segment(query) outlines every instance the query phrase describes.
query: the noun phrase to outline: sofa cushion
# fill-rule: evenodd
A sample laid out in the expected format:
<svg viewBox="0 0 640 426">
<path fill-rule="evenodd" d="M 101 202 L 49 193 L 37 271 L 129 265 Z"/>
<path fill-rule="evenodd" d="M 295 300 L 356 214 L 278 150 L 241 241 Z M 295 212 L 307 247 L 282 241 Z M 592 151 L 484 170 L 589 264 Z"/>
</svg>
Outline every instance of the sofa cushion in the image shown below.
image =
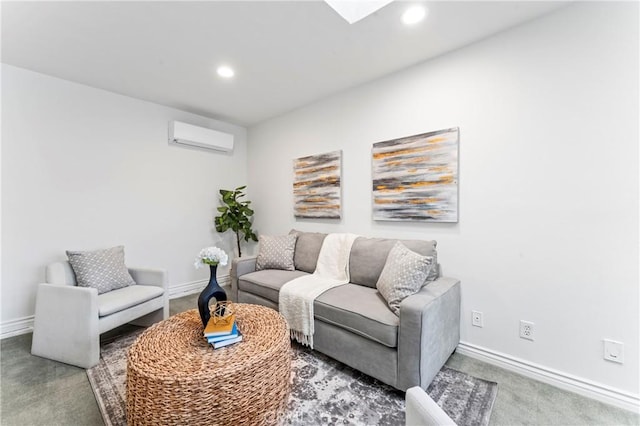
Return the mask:
<svg viewBox="0 0 640 426">
<path fill-rule="evenodd" d="M 279 290 L 285 283 L 299 277 L 308 274 L 301 271 L 290 271 L 271 269 L 253 272 L 241 276 L 238 281 L 238 286 L 239 290 L 258 295 L 273 302 L 278 303 L 279 299 Z"/>
<path fill-rule="evenodd" d="M 375 289 L 355 284 L 346 284 L 341 286 L 330 289 L 317 298 L 314 303 L 314 314 L 316 319 L 332 324 L 392 348 L 397 346 L 397 342 L 399 319 L 389 308 L 386 302 Z"/>
<path fill-rule="evenodd" d="M 392 239 L 359 237 L 355 241 L 352 247 L 350 258 L 350 279 L 351 283 L 359 284 L 374 288 L 378 280 L 386 261 L 388 254 L 397 241 L 401 241 L 407 248 L 423 256 L 429 256 L 433 257 L 433 264 L 437 264 L 436 242 L 427 240 L 400 240 Z M 426 281 L 431 281 L 438 278 L 438 268 L 433 267 Z"/>
<path fill-rule="evenodd" d="M 66 251 L 67 256 L 75 274 L 77 285 L 81 287 L 89 287 L 98 289 L 98 294 L 102 294 L 117 289 L 136 284 L 129 273 L 124 261 L 124 246 L 117 246 L 108 249 L 89 251 Z"/>
<path fill-rule="evenodd" d="M 290 234 L 296 234 L 298 237 L 295 250 L 294 259 L 295 269 L 310 273 L 315 271 L 321 247 L 327 234 L 322 233 L 303 232 L 291 229 Z"/>
<path fill-rule="evenodd" d="M 400 303 L 407 297 L 414 294 L 420 290 L 425 282 L 429 272 L 433 266 L 433 258 L 429 256 L 422 256 L 408 249 L 398 240 L 389 253 L 384 267 L 376 285 L 377 289 L 387 302 L 391 310 L 397 315 L 399 315 Z"/>
<path fill-rule="evenodd" d="M 256 270 L 273 269 L 290 270 L 294 270 L 294 253 L 297 236 L 291 234 L 279 236 L 271 236 L 261 235 L 259 238 L 259 247 L 256 262 Z"/>
<path fill-rule="evenodd" d="M 164 293 L 164 289 L 156 286 L 142 285 L 134 285 L 118 289 L 102 294 L 98 296 L 98 312 L 100 318 L 129 308 L 160 296 Z"/>
</svg>

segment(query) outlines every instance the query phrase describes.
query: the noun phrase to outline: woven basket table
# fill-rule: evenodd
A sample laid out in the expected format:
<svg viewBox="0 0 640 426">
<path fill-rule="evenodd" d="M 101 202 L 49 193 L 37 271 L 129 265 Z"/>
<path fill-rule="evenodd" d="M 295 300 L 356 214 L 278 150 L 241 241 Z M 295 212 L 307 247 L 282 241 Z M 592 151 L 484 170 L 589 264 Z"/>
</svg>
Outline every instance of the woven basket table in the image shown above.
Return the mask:
<svg viewBox="0 0 640 426">
<path fill-rule="evenodd" d="M 203 327 L 197 309 L 184 312 L 152 326 L 140 335 L 127 353 L 126 408 L 128 425 L 252 425 L 275 424 L 286 406 L 290 388 L 291 363 L 289 329 L 283 317 L 276 311 L 259 305 L 235 304 L 237 326 L 243 335 L 243 342 L 214 350 L 203 336 Z"/>
</svg>

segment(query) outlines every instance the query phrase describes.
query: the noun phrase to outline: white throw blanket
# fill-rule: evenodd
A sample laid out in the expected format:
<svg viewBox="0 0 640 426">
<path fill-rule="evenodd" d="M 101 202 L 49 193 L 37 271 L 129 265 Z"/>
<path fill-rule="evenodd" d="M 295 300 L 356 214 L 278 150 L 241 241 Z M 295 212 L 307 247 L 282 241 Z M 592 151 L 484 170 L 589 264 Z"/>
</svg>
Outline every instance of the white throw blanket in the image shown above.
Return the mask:
<svg viewBox="0 0 640 426">
<path fill-rule="evenodd" d="M 345 233 L 333 233 L 327 235 L 324 240 L 318 258 L 316 269 L 313 274 L 300 277 L 284 284 L 281 288 L 279 294 L 279 311 L 285 318 L 290 328 L 292 338 L 303 344 L 313 348 L 314 320 L 314 300 L 323 293 L 331 288 L 345 284 L 350 281 L 349 266 L 349 258 L 352 245 L 358 235 Z"/>
</svg>

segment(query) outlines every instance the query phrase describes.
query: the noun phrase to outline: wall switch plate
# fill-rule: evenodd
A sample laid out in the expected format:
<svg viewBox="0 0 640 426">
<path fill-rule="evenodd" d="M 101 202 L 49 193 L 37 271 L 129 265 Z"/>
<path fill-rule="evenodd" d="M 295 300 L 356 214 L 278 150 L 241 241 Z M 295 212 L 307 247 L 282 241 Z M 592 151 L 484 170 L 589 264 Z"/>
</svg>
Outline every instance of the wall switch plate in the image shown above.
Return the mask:
<svg viewBox="0 0 640 426">
<path fill-rule="evenodd" d="M 521 320 L 520 323 L 520 336 L 521 338 L 529 340 L 534 341 L 534 325 L 536 325 L 532 322 Z"/>
<path fill-rule="evenodd" d="M 478 311 L 472 311 L 472 325 L 478 327 L 483 327 L 483 313 Z"/>
<path fill-rule="evenodd" d="M 624 343 L 607 339 L 604 339 L 604 359 L 622 364 L 624 361 Z"/>
</svg>

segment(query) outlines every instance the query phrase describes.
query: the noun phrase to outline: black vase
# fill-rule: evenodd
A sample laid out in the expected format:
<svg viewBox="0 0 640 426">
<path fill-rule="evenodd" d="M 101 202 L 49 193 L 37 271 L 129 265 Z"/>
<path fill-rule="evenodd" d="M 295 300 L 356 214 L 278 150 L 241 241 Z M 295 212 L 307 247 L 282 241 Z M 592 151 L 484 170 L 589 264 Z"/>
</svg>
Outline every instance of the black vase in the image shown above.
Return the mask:
<svg viewBox="0 0 640 426">
<path fill-rule="evenodd" d="M 211 315 L 210 313 L 209 304 L 210 299 L 215 298 L 217 302 L 227 301 L 226 293 L 218 283 L 216 278 L 217 270 L 217 265 L 210 265 L 210 279 L 208 285 L 203 289 L 198 298 L 198 307 L 200 316 L 204 327 L 206 327 Z"/>
</svg>

